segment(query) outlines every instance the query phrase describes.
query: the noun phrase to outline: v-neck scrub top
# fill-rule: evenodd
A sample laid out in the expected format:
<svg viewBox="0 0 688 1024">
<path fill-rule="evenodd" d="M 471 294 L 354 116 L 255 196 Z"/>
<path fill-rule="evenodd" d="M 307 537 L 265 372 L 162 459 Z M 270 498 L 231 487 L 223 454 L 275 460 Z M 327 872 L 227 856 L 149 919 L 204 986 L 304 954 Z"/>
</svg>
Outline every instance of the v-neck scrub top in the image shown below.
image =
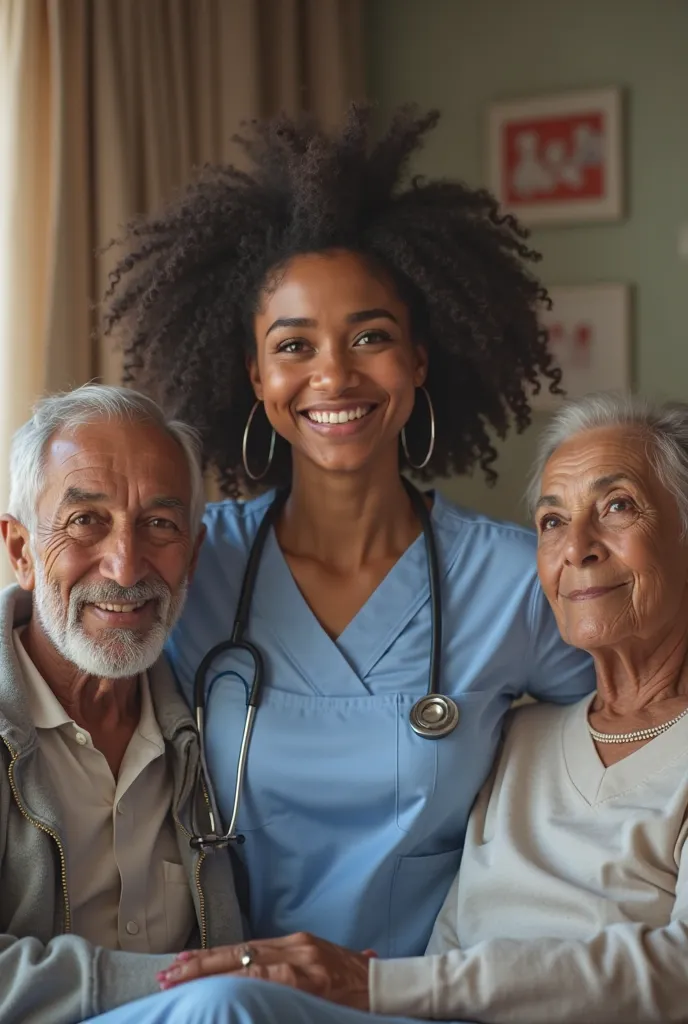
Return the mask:
<svg viewBox="0 0 688 1024">
<path fill-rule="evenodd" d="M 237 849 L 249 872 L 251 932 L 258 938 L 305 930 L 352 948 L 373 948 L 383 958 L 423 954 L 437 914 L 459 866 L 469 810 L 489 771 L 511 701 L 526 691 L 542 699 L 564 703 L 575 701 L 594 688 L 590 659 L 562 642 L 535 575 L 535 536 L 528 530 L 456 508 L 435 493 L 432 517 L 440 563 L 443 608 L 442 691 L 457 700 L 461 722 L 451 735 L 435 741 L 417 736 L 409 725 L 409 711 L 428 686 L 431 622 L 426 552 L 422 535 L 413 542 L 335 642 L 323 629 L 297 587 L 272 530 L 269 534 L 256 580 L 247 636 L 263 653 L 266 677 L 250 750 L 238 826 L 247 841 Z M 191 702 L 194 672 L 207 650 L 230 635 L 246 560 L 258 526 L 274 494 L 246 503 L 227 501 L 209 505 L 205 518 L 207 533 L 183 617 L 173 633 L 168 652 L 183 690 Z M 208 673 L 206 728 L 209 767 L 225 822 L 229 820 L 250 674 L 239 654 L 220 655 Z"/>
</svg>

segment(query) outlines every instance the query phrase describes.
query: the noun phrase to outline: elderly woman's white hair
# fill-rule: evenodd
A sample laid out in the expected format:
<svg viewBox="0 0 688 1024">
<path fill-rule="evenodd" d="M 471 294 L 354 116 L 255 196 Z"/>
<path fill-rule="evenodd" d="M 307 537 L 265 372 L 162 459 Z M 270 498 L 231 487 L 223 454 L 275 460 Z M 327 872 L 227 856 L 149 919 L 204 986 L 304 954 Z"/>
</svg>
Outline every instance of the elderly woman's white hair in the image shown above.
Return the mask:
<svg viewBox="0 0 688 1024">
<path fill-rule="evenodd" d="M 540 493 L 541 481 L 545 464 L 558 447 L 576 435 L 590 430 L 608 427 L 632 426 L 640 430 L 647 440 L 647 456 L 658 478 L 676 500 L 681 518 L 683 538 L 688 537 L 688 402 L 657 402 L 635 395 L 619 393 L 596 393 L 568 402 L 554 416 L 541 437 L 527 495 L 529 511 L 533 514 Z"/>
<path fill-rule="evenodd" d="M 196 431 L 184 423 L 169 419 L 152 399 L 128 388 L 94 384 L 89 384 L 71 391 L 46 397 L 38 401 L 31 417 L 13 436 L 10 454 L 10 489 L 9 512 L 32 531 L 35 526 L 36 506 L 43 487 L 44 456 L 49 439 L 61 429 L 77 427 L 105 419 L 155 424 L 174 439 L 182 451 L 189 467 L 191 487 L 190 527 L 194 536 L 200 527 L 205 502 L 199 438 Z"/>
</svg>

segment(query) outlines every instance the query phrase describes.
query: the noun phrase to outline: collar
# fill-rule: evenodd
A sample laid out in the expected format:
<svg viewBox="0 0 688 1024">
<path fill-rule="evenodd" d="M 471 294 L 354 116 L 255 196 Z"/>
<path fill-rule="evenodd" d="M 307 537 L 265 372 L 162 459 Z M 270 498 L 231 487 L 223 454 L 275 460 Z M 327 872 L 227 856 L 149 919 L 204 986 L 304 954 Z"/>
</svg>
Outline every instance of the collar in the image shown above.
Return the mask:
<svg viewBox="0 0 688 1024">
<path fill-rule="evenodd" d="M 16 752 L 30 747 L 36 742 L 36 734 L 21 662 L 14 641 L 14 630 L 27 624 L 32 615 L 32 595 L 13 583 L 0 592 L 0 734 Z M 182 730 L 190 730 L 195 733 L 195 724 L 188 707 L 178 690 L 176 682 L 166 658 L 163 654 L 148 672 L 150 703 L 150 711 L 164 740 L 172 742 Z M 59 704 L 50 690 L 51 697 Z"/>
<path fill-rule="evenodd" d="M 25 629 L 26 625 L 13 629 L 13 639 L 16 655 L 22 670 L 31 717 L 34 725 L 38 729 L 54 729 L 62 726 L 75 724 L 29 656 L 21 640 L 21 635 Z M 157 722 L 151 694 L 148 673 L 143 672 L 139 678 L 141 709 L 138 731 L 141 736 L 152 744 L 160 753 L 164 753 L 164 740 Z"/>
<path fill-rule="evenodd" d="M 13 638 L 14 650 L 22 672 L 29 709 L 34 726 L 41 729 L 54 729 L 66 724 L 73 724 L 72 720 L 51 689 L 29 656 L 21 640 L 21 635 L 26 628 L 26 624 L 13 629 Z"/>
</svg>

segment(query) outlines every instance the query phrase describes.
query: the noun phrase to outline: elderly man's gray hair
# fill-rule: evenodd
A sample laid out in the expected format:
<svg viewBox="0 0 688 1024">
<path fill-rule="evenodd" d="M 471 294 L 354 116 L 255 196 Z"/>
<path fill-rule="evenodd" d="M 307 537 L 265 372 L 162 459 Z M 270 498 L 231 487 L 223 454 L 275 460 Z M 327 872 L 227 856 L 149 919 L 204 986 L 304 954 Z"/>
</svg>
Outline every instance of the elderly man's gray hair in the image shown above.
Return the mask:
<svg viewBox="0 0 688 1024">
<path fill-rule="evenodd" d="M 647 439 L 647 456 L 659 480 L 675 497 L 681 518 L 683 538 L 688 537 L 688 403 L 678 402 L 661 403 L 630 394 L 598 393 L 567 403 L 554 416 L 541 437 L 530 483 L 527 492 L 529 511 L 533 513 L 540 494 L 541 480 L 546 462 L 559 446 L 574 436 L 585 431 L 607 427 L 632 426 L 640 429 Z"/>
<path fill-rule="evenodd" d="M 10 488 L 9 513 L 33 531 L 35 524 L 37 503 L 44 485 L 44 463 L 46 447 L 51 437 L 63 428 L 72 428 L 102 420 L 154 423 L 175 440 L 184 453 L 189 468 L 191 487 L 190 528 L 194 537 L 199 530 L 205 502 L 199 439 L 194 429 L 178 421 L 168 419 L 160 408 L 152 399 L 128 388 L 91 384 L 71 391 L 43 398 L 34 407 L 32 417 L 14 434 L 10 454 Z"/>
</svg>

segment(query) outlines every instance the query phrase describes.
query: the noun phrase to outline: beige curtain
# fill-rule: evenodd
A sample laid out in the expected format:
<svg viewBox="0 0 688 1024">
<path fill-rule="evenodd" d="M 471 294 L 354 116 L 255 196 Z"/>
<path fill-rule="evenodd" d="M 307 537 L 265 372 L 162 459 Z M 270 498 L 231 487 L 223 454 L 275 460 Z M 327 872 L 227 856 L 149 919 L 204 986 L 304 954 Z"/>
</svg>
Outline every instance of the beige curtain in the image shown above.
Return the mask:
<svg viewBox="0 0 688 1024">
<path fill-rule="evenodd" d="M 120 375 L 118 354 L 93 343 L 94 303 L 102 293 L 113 254 L 95 255 L 133 215 L 153 211 L 203 162 L 233 159 L 230 137 L 244 118 L 308 108 L 332 124 L 350 99 L 363 95 L 361 0 L 0 0 L 0 441 L 0 511 L 8 504 L 6 472 L 9 438 L 39 394 L 78 384 L 95 377 L 114 383 Z M 4 560 L 0 560 L 0 584 L 9 581 Z"/>
</svg>

